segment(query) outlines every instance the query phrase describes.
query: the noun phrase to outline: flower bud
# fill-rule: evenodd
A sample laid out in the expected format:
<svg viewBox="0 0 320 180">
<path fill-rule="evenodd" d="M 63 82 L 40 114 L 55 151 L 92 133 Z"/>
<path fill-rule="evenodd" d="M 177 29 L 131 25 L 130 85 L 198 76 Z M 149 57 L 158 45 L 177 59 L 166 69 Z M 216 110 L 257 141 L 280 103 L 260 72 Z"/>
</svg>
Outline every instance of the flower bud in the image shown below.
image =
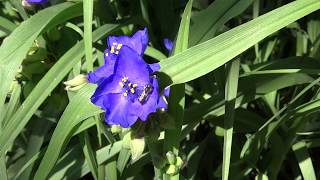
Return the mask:
<svg viewBox="0 0 320 180">
<path fill-rule="evenodd" d="M 170 151 L 166 153 L 167 161 L 168 159 L 169 164 L 174 165 L 176 162 L 176 157 L 174 153 Z"/>
<path fill-rule="evenodd" d="M 218 126 L 216 126 L 215 131 L 216 136 L 223 137 L 224 135 L 224 129 Z"/>
<path fill-rule="evenodd" d="M 87 79 L 85 75 L 79 74 L 81 75 L 78 75 L 72 79 L 68 81 L 65 81 L 64 84 L 68 86 L 76 86 L 80 85 L 84 83 L 87 83 Z"/>
<path fill-rule="evenodd" d="M 259 174 L 255 177 L 255 180 L 268 180 L 269 179 L 267 175 L 261 173 Z"/>
<path fill-rule="evenodd" d="M 175 164 L 180 170 L 182 168 L 183 164 L 183 160 L 178 156 L 177 155 Z"/>
<path fill-rule="evenodd" d="M 114 134 L 122 132 L 122 130 L 121 126 L 117 125 L 112 125 L 111 128 L 111 132 Z"/>
<path fill-rule="evenodd" d="M 178 172 L 178 168 L 174 165 L 170 165 L 168 166 L 167 167 L 167 168 L 165 172 L 166 172 L 166 174 L 170 175 L 174 175 Z"/>
<path fill-rule="evenodd" d="M 80 89 L 85 85 L 88 83 L 87 77 L 84 75 L 79 75 L 70 80 L 69 81 L 65 81 L 64 83 L 66 86 L 65 90 L 70 91 L 76 91 Z"/>
<path fill-rule="evenodd" d="M 26 9 L 30 9 L 28 10 L 32 9 L 32 5 L 27 2 L 26 0 L 22 0 L 21 5 L 22 3 L 22 6 Z"/>
<path fill-rule="evenodd" d="M 145 142 L 144 138 L 135 138 L 131 140 L 130 145 L 131 157 L 132 161 L 134 161 L 138 159 L 142 154 L 144 150 L 145 146 Z"/>
</svg>

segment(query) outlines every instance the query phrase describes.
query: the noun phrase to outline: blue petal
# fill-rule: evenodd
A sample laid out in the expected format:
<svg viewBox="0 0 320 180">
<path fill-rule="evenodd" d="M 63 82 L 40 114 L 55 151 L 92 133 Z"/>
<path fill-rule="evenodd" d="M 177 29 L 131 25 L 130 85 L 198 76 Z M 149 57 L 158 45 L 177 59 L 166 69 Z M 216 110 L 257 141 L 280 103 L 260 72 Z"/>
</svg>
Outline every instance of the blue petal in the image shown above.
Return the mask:
<svg viewBox="0 0 320 180">
<path fill-rule="evenodd" d="M 158 103 L 158 108 L 162 108 L 167 109 L 168 101 L 167 103 L 166 97 L 169 97 L 170 91 L 170 87 L 168 87 L 170 86 L 166 87 L 159 98 Z"/>
<path fill-rule="evenodd" d="M 99 84 L 100 83 L 106 78 L 107 78 L 113 74 L 114 72 L 115 63 L 116 59 L 116 56 L 110 53 L 106 50 L 104 54 L 105 64 L 102 66 L 98 68 L 93 72 L 90 72 L 88 75 L 88 81 L 91 83 Z M 106 56 L 106 54 L 107 53 L 110 55 Z"/>
<path fill-rule="evenodd" d="M 167 105 L 168 105 L 166 100 L 165 97 L 166 96 L 160 96 L 158 101 L 157 108 L 158 109 L 162 109 L 160 108 L 167 109 Z"/>
<path fill-rule="evenodd" d="M 154 64 L 149 64 L 150 69 L 150 73 L 154 73 L 158 71 L 159 71 L 160 67 L 160 64 L 158 63 L 152 63 Z"/>
<path fill-rule="evenodd" d="M 143 55 L 149 41 L 148 32 L 146 28 L 142 29 L 144 30 L 140 30 L 135 33 L 132 37 L 124 36 L 109 36 L 107 40 L 108 46 L 110 48 L 112 47 L 113 43 L 120 44 L 127 46 L 135 50 L 139 55 Z"/>
<path fill-rule="evenodd" d="M 170 87 L 169 86 L 165 88 L 163 94 L 164 96 L 169 97 L 170 93 Z"/>
<path fill-rule="evenodd" d="M 105 107 L 104 102 L 106 100 L 105 97 L 107 95 L 110 93 L 118 93 L 122 94 L 122 88 L 119 84 L 122 78 L 118 76 L 114 75 L 113 75 L 108 78 L 104 79 L 98 86 L 91 98 L 91 102 L 96 105 L 100 107 L 105 110 L 106 110 L 107 107 Z"/>
<path fill-rule="evenodd" d="M 116 74 L 123 77 L 128 77 L 130 82 L 138 84 L 138 86 L 142 86 L 146 85 L 150 83 L 149 73 L 150 73 L 149 69 L 149 65 L 144 61 L 140 55 L 138 55 L 135 51 L 128 47 L 127 46 L 123 46 L 120 51 L 118 58 L 116 61 L 115 70 L 115 74 Z"/>
<path fill-rule="evenodd" d="M 171 52 L 173 48 L 173 42 L 170 40 L 166 38 L 163 40 L 163 42 L 164 44 L 169 53 L 171 53 Z"/>
<path fill-rule="evenodd" d="M 109 64 L 111 60 L 112 63 L 113 61 L 113 66 L 115 61 L 116 61 L 117 55 L 109 52 L 111 51 L 107 48 L 106 50 L 105 48 L 104 55 L 105 64 Z"/>
<path fill-rule="evenodd" d="M 105 116 L 105 120 L 107 124 L 114 125 L 119 125 L 124 128 L 127 128 L 131 126 L 137 121 L 138 117 L 136 113 L 137 112 L 139 112 L 140 108 L 137 103 L 133 103 L 121 94 L 108 94 L 106 97 L 107 101 L 106 99 L 104 106 L 108 108 L 107 109 Z"/>
<path fill-rule="evenodd" d="M 49 0 L 27 0 L 28 3 L 33 4 L 38 4 L 47 2 Z"/>
</svg>

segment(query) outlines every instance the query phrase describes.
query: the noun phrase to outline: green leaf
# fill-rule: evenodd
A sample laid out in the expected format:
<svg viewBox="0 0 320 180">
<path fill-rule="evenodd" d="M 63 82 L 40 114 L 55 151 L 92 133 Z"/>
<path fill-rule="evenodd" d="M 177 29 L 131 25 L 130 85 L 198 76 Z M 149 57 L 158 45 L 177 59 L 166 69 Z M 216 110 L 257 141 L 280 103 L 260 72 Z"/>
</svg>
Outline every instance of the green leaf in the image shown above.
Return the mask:
<svg viewBox="0 0 320 180">
<path fill-rule="evenodd" d="M 20 103 L 21 87 L 17 82 L 12 84 L 12 93 L 9 102 L 8 102 L 4 117 L 3 124 L 0 125 L 0 127 L 2 127 L 6 126 L 7 123 L 10 118 L 14 113 L 18 107 Z"/>
<path fill-rule="evenodd" d="M 83 0 L 83 11 L 84 29 L 84 39 L 85 51 L 85 55 L 87 67 L 87 72 L 89 72 L 93 70 L 93 65 L 92 46 L 92 27 L 93 9 L 93 2 L 95 1 L 89 0 Z"/>
<path fill-rule="evenodd" d="M 190 36 L 190 45 L 195 45 L 210 39 L 214 37 L 223 25 L 227 22 L 232 18 L 240 14 L 241 13 L 252 4 L 253 0 L 247 0 L 243 1 L 235 0 L 227 0 L 229 1 L 221 0 L 216 0 L 205 9 L 194 15 L 191 20 L 192 24 L 191 23 Z"/>
<path fill-rule="evenodd" d="M 233 125 L 235 113 L 235 107 L 237 95 L 238 83 L 239 74 L 240 60 L 235 60 L 228 65 L 227 71 L 227 75 L 225 89 L 225 98 L 226 102 L 225 109 L 224 132 L 224 137 L 223 156 L 222 177 L 223 180 L 228 180 L 229 174 L 230 162 L 232 146 L 233 130 Z"/>
<path fill-rule="evenodd" d="M 98 174 L 98 166 L 95 158 L 93 148 L 92 150 L 92 145 L 91 145 L 89 136 L 87 131 L 85 131 L 81 134 L 80 135 L 80 140 L 82 147 L 83 152 L 87 163 L 94 178 L 97 180 Z"/>
<path fill-rule="evenodd" d="M 121 174 L 122 174 L 128 162 L 129 162 L 131 153 L 130 154 L 130 149 L 129 149 L 123 147 L 120 152 L 117 160 L 117 168 L 120 173 Z M 125 140 L 126 139 L 123 139 L 123 145 Z M 130 146 L 130 144 L 132 143 L 128 143 L 129 148 Z"/>
<path fill-rule="evenodd" d="M 77 146 L 60 158 L 59 161 L 55 167 L 52 171 L 52 174 L 50 175 L 50 179 L 62 179 L 64 178 L 66 173 L 68 174 L 68 178 L 73 179 L 77 179 L 84 176 L 86 174 L 90 171 L 87 163 L 82 161 L 82 155 L 81 150 L 79 146 Z M 99 165 L 105 162 L 116 155 L 122 148 L 122 141 L 118 141 L 114 143 L 106 146 L 96 151 L 96 156 L 97 162 Z"/>
<path fill-rule="evenodd" d="M 81 89 L 71 100 L 69 104 L 58 122 L 58 124 L 51 138 L 49 145 L 36 173 L 34 179 L 46 179 L 56 162 L 61 152 L 62 152 L 72 135 L 71 132 L 77 124 L 78 125 L 83 119 L 83 117 L 89 116 L 89 112 L 94 112 L 94 111 L 98 112 L 100 111 L 98 107 L 93 105 L 89 100 L 90 97 L 95 87 L 94 85 L 87 85 Z"/>
<path fill-rule="evenodd" d="M 283 88 L 288 87 L 295 85 L 308 83 L 313 80 L 311 77 L 304 74 L 294 73 L 296 74 L 290 74 L 282 75 L 284 74 L 264 75 L 257 75 L 244 77 L 239 80 L 238 91 L 239 96 L 237 98 L 236 103 L 236 107 L 238 107 L 260 97 L 260 96 Z M 211 116 L 219 116 L 225 114 L 225 106 L 224 108 L 225 103 L 223 97 L 218 95 L 212 97 L 201 103 L 193 106 L 185 110 L 185 118 L 184 122 L 187 123 L 193 122 L 197 119 L 199 120 L 203 118 L 205 119 Z M 250 86 L 247 85 L 250 84 Z"/>
<path fill-rule="evenodd" d="M 185 84 L 180 84 L 170 87 L 170 93 L 168 105 L 168 109 L 169 113 L 175 121 L 175 128 L 167 130 L 165 131 L 164 152 L 172 151 L 178 156 L 179 152 L 180 140 L 179 142 L 183 121 L 185 102 Z M 177 35 L 176 42 L 173 49 L 173 55 L 180 53 L 184 51 L 188 48 L 190 20 L 192 9 L 193 0 L 189 0 L 182 15 L 182 18 L 180 24 L 179 30 Z M 170 179 L 179 179 L 179 172 L 173 176 L 170 176 Z"/>
<path fill-rule="evenodd" d="M 274 10 L 259 17 L 251 21 L 230 30 L 210 40 L 189 49 L 184 52 L 164 60 L 160 62 L 162 72 L 168 75 L 171 79 L 171 84 L 177 84 L 190 81 L 211 72 L 232 59 L 246 50 L 266 37 L 295 21 L 319 9 L 320 7 L 320 2 L 317 0 L 297 0 Z"/>
<path fill-rule="evenodd" d="M 149 56 L 159 61 L 161 61 L 163 59 L 167 58 L 163 53 L 156 49 L 152 47 L 148 46 L 145 52 L 145 55 Z"/>
<path fill-rule="evenodd" d="M 168 107 L 169 114 L 174 118 L 175 122 L 175 129 L 169 130 L 168 129 L 165 134 L 164 151 L 173 151 L 178 154 L 179 146 L 179 138 L 181 131 L 182 123 L 184 114 L 185 96 L 185 84 L 175 86 L 171 87 L 169 100 Z M 188 45 L 189 27 L 190 23 L 190 19 L 193 1 L 189 0 L 189 1 L 185 8 L 181 21 L 177 37 L 176 43 L 173 50 L 173 54 L 177 54 L 187 49 Z"/>
<path fill-rule="evenodd" d="M 7 180 L 8 179 L 7 174 L 6 164 L 6 160 L 5 155 L 1 156 L 0 157 L 0 179 L 5 180 Z"/>
<path fill-rule="evenodd" d="M 307 148 L 306 147 L 306 142 L 302 141 L 299 141 L 292 146 L 292 149 L 294 153 L 299 164 L 300 169 L 304 179 L 316 180 L 317 179 L 315 173 L 314 166 L 313 168 L 312 160 L 309 153 Z"/>
<path fill-rule="evenodd" d="M 319 100 L 315 100 L 308 103 L 302 105 L 287 113 L 283 113 L 285 112 L 285 110 L 292 108 L 293 103 L 296 101 L 310 89 L 320 81 L 320 77 L 311 83 L 302 90 L 284 107 L 275 114 L 255 133 L 247 140 L 242 150 L 241 156 L 242 156 L 247 160 L 253 163 L 255 163 L 258 159 L 263 146 L 268 140 L 275 131 L 282 124 L 292 117 L 290 116 L 299 116 L 304 115 L 315 109 L 319 107 Z M 281 116 L 279 115 L 284 114 Z M 302 119 L 304 118 L 299 118 Z"/>
<path fill-rule="evenodd" d="M 0 31 L 2 31 L 8 34 L 10 34 L 17 26 L 17 25 L 13 23 L 9 20 L 1 16 L 0 17 Z"/>
<path fill-rule="evenodd" d="M 11 33 L 9 37 L 4 40 L 0 48 L 0 84 L 1 82 L 0 91 L 0 110 L 1 112 L 7 94 L 10 88 L 11 83 L 13 80 L 17 71 L 23 60 L 26 56 L 29 49 L 40 34 L 54 26 L 74 17 L 81 15 L 81 4 L 67 3 L 61 3 L 61 4 L 47 8 L 41 11 L 29 19 L 25 21 Z M 2 121 L 4 113 L 0 112 L 0 122 Z"/>
<path fill-rule="evenodd" d="M 0 154 L 4 154 L 6 150 L 22 130 L 27 123 L 38 108 L 47 97 L 52 91 L 62 80 L 73 67 L 79 62 L 81 58 L 84 54 L 84 44 L 82 40 L 72 48 L 59 59 L 59 60 L 46 74 L 33 90 L 14 115 L 10 120 L 8 124 L 1 134 L 0 138 Z M 109 24 L 102 26 L 93 33 L 94 41 L 97 41 L 111 31 L 112 31 L 120 27 L 117 25 L 112 25 Z"/>
<path fill-rule="evenodd" d="M 116 157 L 111 158 L 109 161 L 108 160 L 103 170 L 105 170 L 105 177 L 102 177 L 101 180 L 106 179 L 117 180 L 117 163 L 116 159 L 117 161 Z"/>
</svg>

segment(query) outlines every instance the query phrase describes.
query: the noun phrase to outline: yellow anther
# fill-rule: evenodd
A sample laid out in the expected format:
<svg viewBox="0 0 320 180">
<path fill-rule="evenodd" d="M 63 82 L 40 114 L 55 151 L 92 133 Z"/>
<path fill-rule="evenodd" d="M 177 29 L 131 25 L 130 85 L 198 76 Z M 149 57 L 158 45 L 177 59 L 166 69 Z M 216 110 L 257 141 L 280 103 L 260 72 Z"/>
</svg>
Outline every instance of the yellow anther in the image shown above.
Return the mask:
<svg viewBox="0 0 320 180">
<path fill-rule="evenodd" d="M 115 52 L 114 45 L 113 47 L 112 45 L 111 50 L 110 52 L 113 53 Z"/>
<path fill-rule="evenodd" d="M 135 93 L 135 90 L 132 88 L 130 89 L 131 93 Z"/>
<path fill-rule="evenodd" d="M 116 49 L 120 50 L 120 49 L 122 46 L 122 44 L 118 44 Z"/>
<path fill-rule="evenodd" d="M 115 54 L 119 54 L 119 51 L 115 51 Z"/>
<path fill-rule="evenodd" d="M 128 86 L 131 87 L 132 83 L 128 83 Z"/>
<path fill-rule="evenodd" d="M 137 86 L 137 84 L 133 84 L 133 88 L 136 88 Z"/>
<path fill-rule="evenodd" d="M 119 82 L 119 85 L 122 87 L 125 85 L 121 82 Z"/>
<path fill-rule="evenodd" d="M 127 82 L 128 78 L 129 77 L 123 77 L 122 80 L 123 82 Z"/>
<path fill-rule="evenodd" d="M 108 52 L 106 52 L 105 55 L 106 56 L 108 57 Z"/>
<path fill-rule="evenodd" d="M 123 95 L 125 97 L 129 94 L 126 92 L 124 92 Z"/>
</svg>

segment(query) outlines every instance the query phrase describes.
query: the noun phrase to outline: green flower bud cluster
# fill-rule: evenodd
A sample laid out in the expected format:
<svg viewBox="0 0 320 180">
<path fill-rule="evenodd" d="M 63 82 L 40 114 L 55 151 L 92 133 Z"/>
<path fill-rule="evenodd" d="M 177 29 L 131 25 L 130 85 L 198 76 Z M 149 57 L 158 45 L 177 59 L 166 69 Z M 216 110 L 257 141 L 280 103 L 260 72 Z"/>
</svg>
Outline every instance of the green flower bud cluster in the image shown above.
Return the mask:
<svg viewBox="0 0 320 180">
<path fill-rule="evenodd" d="M 165 170 L 166 174 L 173 176 L 174 175 L 178 173 L 181 169 L 183 165 L 183 160 L 178 156 L 173 153 L 173 152 L 170 151 L 166 153 L 167 160 L 168 164 L 165 166 Z"/>
</svg>

